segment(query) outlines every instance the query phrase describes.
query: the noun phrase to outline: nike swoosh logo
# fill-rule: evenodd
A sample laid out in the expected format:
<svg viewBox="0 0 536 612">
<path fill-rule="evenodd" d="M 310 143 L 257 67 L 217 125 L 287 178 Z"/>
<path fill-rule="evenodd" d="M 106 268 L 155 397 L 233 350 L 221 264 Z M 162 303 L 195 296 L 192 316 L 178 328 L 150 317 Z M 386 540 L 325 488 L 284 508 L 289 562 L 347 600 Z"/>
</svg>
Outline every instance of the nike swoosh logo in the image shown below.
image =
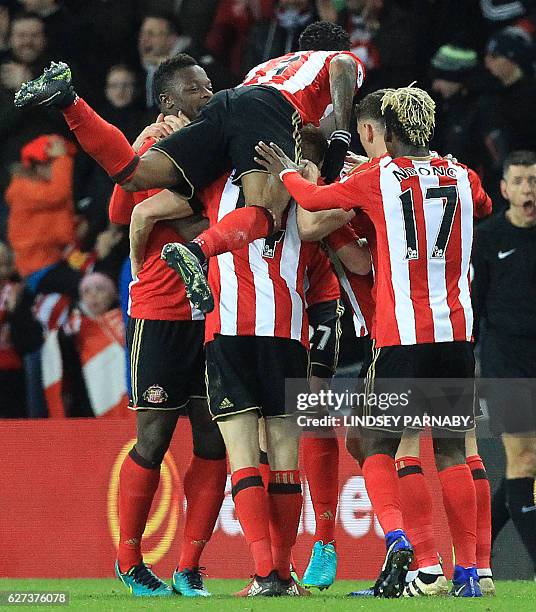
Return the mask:
<svg viewBox="0 0 536 612">
<path fill-rule="evenodd" d="M 462 592 L 465 587 L 465 585 L 462 586 L 458 589 L 455 590 L 455 595 L 457 596 Z"/>
<path fill-rule="evenodd" d="M 531 512 L 536 510 L 536 505 L 535 505 L 528 507 L 529 506 L 524 506 L 521 508 L 521 512 L 524 513 L 526 513 Z"/>
<path fill-rule="evenodd" d="M 508 251 L 499 251 L 498 254 L 498 259 L 502 260 L 503 259 L 514 253 L 516 250 L 515 248 Z"/>
</svg>

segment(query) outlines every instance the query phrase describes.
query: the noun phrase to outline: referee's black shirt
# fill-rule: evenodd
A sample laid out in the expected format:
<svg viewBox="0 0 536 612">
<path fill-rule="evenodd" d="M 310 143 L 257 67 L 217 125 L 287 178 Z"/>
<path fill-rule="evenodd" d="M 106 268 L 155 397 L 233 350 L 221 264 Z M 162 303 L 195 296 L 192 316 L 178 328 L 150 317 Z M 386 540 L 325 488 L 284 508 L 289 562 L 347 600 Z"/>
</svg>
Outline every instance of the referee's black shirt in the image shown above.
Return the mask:
<svg viewBox="0 0 536 612">
<path fill-rule="evenodd" d="M 477 337 L 480 320 L 485 317 L 487 330 L 499 335 L 532 338 L 536 341 L 536 227 L 522 228 L 512 225 L 506 217 L 504 211 L 481 223 L 476 229 L 472 258 L 474 270 L 474 277 L 472 285 L 472 298 L 475 317 L 475 337 Z"/>
</svg>

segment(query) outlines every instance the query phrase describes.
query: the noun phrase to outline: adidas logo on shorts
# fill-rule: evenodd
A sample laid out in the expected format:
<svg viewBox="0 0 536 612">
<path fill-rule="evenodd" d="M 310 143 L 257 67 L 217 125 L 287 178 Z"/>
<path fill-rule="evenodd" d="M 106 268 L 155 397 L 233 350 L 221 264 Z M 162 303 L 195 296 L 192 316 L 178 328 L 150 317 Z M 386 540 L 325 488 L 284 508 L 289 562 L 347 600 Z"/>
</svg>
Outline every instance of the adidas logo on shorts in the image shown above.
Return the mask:
<svg viewBox="0 0 536 612">
<path fill-rule="evenodd" d="M 221 403 L 220 402 L 219 408 L 223 410 L 223 409 L 227 409 L 235 407 L 234 406 L 234 405 L 228 398 L 224 398 Z"/>
</svg>

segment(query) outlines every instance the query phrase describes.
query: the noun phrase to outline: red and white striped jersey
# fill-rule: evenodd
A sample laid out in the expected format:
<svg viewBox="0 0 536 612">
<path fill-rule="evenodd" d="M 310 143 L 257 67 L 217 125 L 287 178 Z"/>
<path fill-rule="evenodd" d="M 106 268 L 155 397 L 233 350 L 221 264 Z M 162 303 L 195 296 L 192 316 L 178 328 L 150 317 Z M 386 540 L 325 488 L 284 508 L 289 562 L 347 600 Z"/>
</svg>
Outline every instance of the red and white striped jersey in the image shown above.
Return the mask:
<svg viewBox="0 0 536 612">
<path fill-rule="evenodd" d="M 279 90 L 282 94 L 298 111 L 304 125 L 310 123 L 318 126 L 320 119 L 329 114 L 332 109 L 332 100 L 330 88 L 329 66 L 333 58 L 340 55 L 348 55 L 356 61 L 356 91 L 361 87 L 365 74 L 364 66 L 357 56 L 348 51 L 298 51 L 265 62 L 251 69 L 241 85 L 266 85 Z"/>
<path fill-rule="evenodd" d="M 483 189 L 476 173 L 461 164 L 440 157 L 413 158 L 405 157 L 393 159 L 386 155 L 365 171 L 352 173 L 337 183 L 323 188 L 304 181 L 295 171 L 284 174 L 285 186 L 301 206 L 309 210 L 320 210 L 338 206 L 347 210 L 360 208 L 366 213 L 375 227 L 377 245 L 374 292 L 376 306 L 372 334 L 378 347 L 452 341 L 470 341 L 472 337 L 473 316 L 470 297 L 469 270 L 473 236 L 473 217 L 491 213 L 491 200 Z"/>
<path fill-rule="evenodd" d="M 357 337 L 363 337 L 370 334 L 375 307 L 374 300 L 372 293 L 374 279 L 372 272 L 365 275 L 356 274 L 346 269 L 341 261 L 336 270 L 340 284 L 344 294 L 346 303 L 351 307 L 355 332 Z M 357 241 L 358 237 L 367 239 L 369 245 L 373 245 L 375 241 L 374 236 L 374 229 L 368 218 L 363 213 L 359 213 L 352 220 L 352 225 L 348 224 L 331 233 L 326 239 L 327 243 L 334 252 L 346 245 Z"/>
<path fill-rule="evenodd" d="M 218 334 L 236 336 L 264 336 L 285 338 L 297 340 L 309 349 L 309 335 L 305 296 L 306 276 L 309 268 L 314 264 L 319 246 L 315 243 L 301 243 L 298 232 L 295 205 L 290 205 L 282 230 L 265 239 L 258 239 L 242 249 L 213 257 L 210 261 L 208 278 L 215 300 L 215 309 L 206 315 L 205 341 L 210 342 Z M 241 192 L 239 187 L 232 184 L 232 174 L 221 178 L 204 191 L 201 195 L 211 226 L 240 205 Z M 331 278 L 325 274 L 326 281 L 329 285 L 324 292 L 327 300 L 338 298 L 338 287 L 334 292 Z M 314 301 L 320 301 L 317 294 Z"/>
<path fill-rule="evenodd" d="M 184 284 L 180 278 L 160 257 L 163 246 L 170 242 L 185 242 L 180 235 L 162 222 L 157 222 L 150 234 L 146 248 L 143 265 L 137 276 L 129 285 L 129 294 L 128 315 L 134 318 L 154 320 L 203 320 L 203 314 L 191 304 L 186 295 Z M 153 190 L 130 193 L 116 186 L 111 198 L 109 208 L 110 220 L 115 223 L 129 225 L 133 207 L 161 190 Z M 154 139 L 149 139 L 140 148 L 139 155 L 141 155 L 154 143 Z"/>
</svg>

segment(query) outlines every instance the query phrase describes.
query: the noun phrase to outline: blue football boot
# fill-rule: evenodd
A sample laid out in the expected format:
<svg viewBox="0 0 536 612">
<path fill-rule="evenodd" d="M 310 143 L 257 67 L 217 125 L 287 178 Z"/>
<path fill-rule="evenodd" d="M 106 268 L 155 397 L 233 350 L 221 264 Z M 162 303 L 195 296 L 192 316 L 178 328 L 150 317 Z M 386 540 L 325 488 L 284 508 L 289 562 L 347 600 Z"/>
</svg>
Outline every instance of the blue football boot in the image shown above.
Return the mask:
<svg viewBox="0 0 536 612">
<path fill-rule="evenodd" d="M 313 547 L 309 563 L 302 578 L 302 584 L 307 588 L 316 587 L 322 590 L 329 588 L 335 580 L 337 567 L 337 554 L 334 546 L 332 542 L 325 544 L 321 541 L 316 541 Z"/>
<path fill-rule="evenodd" d="M 374 587 L 374 593 L 376 597 L 389 598 L 396 598 L 401 596 L 405 583 L 406 576 L 413 559 L 413 549 L 403 529 L 389 532 L 385 535 L 387 551 L 384 563 L 379 577 Z"/>
<path fill-rule="evenodd" d="M 170 597 L 173 593 L 172 589 L 152 572 L 143 562 L 131 568 L 125 574 L 121 573 L 118 562 L 116 560 L 115 568 L 115 572 L 117 576 L 121 581 L 130 591 L 132 595 L 144 597 Z"/>
<path fill-rule="evenodd" d="M 466 568 L 456 565 L 454 569 L 453 580 L 452 579 L 453 585 L 450 594 L 456 597 L 483 597 L 479 583 L 479 579 L 476 568 L 472 567 Z"/>
<path fill-rule="evenodd" d="M 194 568 L 193 570 L 187 569 L 180 571 L 176 570 L 173 575 L 172 582 L 172 588 L 177 593 L 187 597 L 210 597 L 211 593 L 205 588 L 200 570 L 205 568 Z"/>
</svg>

